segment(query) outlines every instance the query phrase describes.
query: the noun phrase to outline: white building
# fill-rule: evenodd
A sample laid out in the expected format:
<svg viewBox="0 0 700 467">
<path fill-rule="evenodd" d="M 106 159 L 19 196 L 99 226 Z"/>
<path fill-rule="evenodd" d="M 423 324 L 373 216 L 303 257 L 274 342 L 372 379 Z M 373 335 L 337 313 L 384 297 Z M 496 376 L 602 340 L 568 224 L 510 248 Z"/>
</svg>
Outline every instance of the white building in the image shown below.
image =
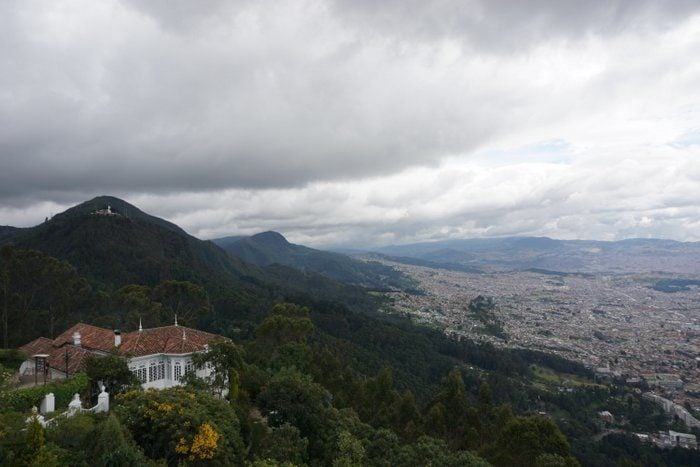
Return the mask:
<svg viewBox="0 0 700 467">
<path fill-rule="evenodd" d="M 176 325 L 163 327 L 146 329 L 126 334 L 119 348 L 120 353 L 128 357 L 128 366 L 141 382 L 144 389 L 152 388 L 161 389 L 179 385 L 181 380 L 185 373 L 195 370 L 192 361 L 192 354 L 207 351 L 209 343 L 223 337 L 202 331 Z M 211 376 L 211 371 L 208 367 L 196 371 L 197 376 L 204 378 Z"/>
<path fill-rule="evenodd" d="M 162 389 L 179 385 L 182 377 L 185 373 L 194 370 L 192 359 L 193 354 L 206 351 L 210 342 L 225 339 L 221 336 L 178 325 L 138 330 L 122 335 L 118 330 L 114 331 L 82 323 L 77 323 L 53 340 L 41 337 L 19 348 L 29 357 L 20 368 L 20 376 L 27 382 L 34 380 L 38 382 L 45 380 L 63 379 L 84 369 L 85 359 L 90 355 L 106 355 L 115 350 L 127 359 L 129 367 L 141 382 L 144 389 L 153 388 Z M 206 378 L 212 374 L 209 368 L 196 370 L 197 376 Z"/>
</svg>

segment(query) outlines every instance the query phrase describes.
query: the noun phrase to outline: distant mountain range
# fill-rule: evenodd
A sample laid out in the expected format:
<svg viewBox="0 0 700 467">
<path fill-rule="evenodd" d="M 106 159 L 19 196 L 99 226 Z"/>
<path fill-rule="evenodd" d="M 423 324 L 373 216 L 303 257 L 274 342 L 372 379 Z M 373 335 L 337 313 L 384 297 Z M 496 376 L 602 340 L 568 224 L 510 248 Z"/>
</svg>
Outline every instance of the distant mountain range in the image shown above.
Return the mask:
<svg viewBox="0 0 700 467">
<path fill-rule="evenodd" d="M 131 283 L 154 284 L 169 279 L 187 280 L 207 286 L 210 290 L 235 288 L 245 295 L 275 295 L 274 289 L 318 294 L 320 298 L 335 296 L 355 301 L 362 293 L 352 287 L 359 286 L 376 290 L 413 288 L 415 284 L 404 275 L 375 261 L 362 261 L 344 254 L 318 250 L 290 243 L 278 232 L 264 232 L 248 237 L 228 237 L 207 241 L 198 240 L 173 223 L 150 215 L 115 197 L 101 196 L 76 206 L 32 228 L 0 227 L 0 243 L 11 242 L 21 248 L 31 248 L 70 262 L 82 276 L 107 287 L 117 287 Z M 686 243 L 667 240 L 637 239 L 610 242 L 557 240 L 544 237 L 510 237 L 508 238 L 452 240 L 383 247 L 364 255 L 364 259 L 385 258 L 408 264 L 444 268 L 474 273 L 496 271 L 533 269 L 569 273 L 628 273 L 661 272 L 683 274 L 700 274 L 700 243 Z"/>
<path fill-rule="evenodd" d="M 226 251 L 246 262 L 261 266 L 269 266 L 275 264 L 285 265 L 306 272 L 314 272 L 338 281 L 372 288 L 389 289 L 405 288 L 413 285 L 408 279 L 399 272 L 377 262 L 360 261 L 339 253 L 318 250 L 295 244 L 289 243 L 284 236 L 276 232 L 268 231 L 248 237 L 228 237 L 212 240 Z"/>
<path fill-rule="evenodd" d="M 561 240 L 544 237 L 509 237 L 507 238 L 450 240 L 390 246 L 374 249 L 374 253 L 403 263 L 470 271 L 468 272 L 536 269 L 565 272 L 598 273 L 604 272 L 631 273 L 659 272 L 685 274 L 700 274 L 700 242 L 681 242 L 657 239 L 633 239 L 617 241 Z"/>
</svg>

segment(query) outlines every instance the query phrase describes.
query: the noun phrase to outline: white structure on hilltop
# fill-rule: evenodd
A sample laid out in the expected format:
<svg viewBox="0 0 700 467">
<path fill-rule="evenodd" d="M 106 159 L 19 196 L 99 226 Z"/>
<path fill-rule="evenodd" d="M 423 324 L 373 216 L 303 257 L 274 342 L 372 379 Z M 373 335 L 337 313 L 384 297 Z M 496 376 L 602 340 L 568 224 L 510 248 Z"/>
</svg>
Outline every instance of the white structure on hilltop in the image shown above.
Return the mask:
<svg viewBox="0 0 700 467">
<path fill-rule="evenodd" d="M 82 323 L 76 324 L 53 340 L 41 337 L 19 348 L 30 357 L 20 366 L 20 376 L 29 381 L 33 380 L 37 382 L 66 378 L 84 369 L 85 359 L 91 355 L 106 355 L 115 350 L 126 359 L 131 370 L 141 382 L 143 389 L 153 388 L 162 389 L 180 385 L 185 372 L 196 371 L 197 376 L 204 378 L 211 377 L 211 368 L 195 369 L 192 362 L 193 354 L 207 351 L 210 343 L 224 338 L 218 335 L 178 325 L 176 321 L 175 325 L 133 331 L 122 335 L 118 329 L 114 331 Z"/>
<path fill-rule="evenodd" d="M 111 210 L 111 205 L 107 205 L 107 208 L 99 209 L 91 213 L 94 215 L 109 216 L 119 216 L 119 214 L 118 213 Z"/>
</svg>

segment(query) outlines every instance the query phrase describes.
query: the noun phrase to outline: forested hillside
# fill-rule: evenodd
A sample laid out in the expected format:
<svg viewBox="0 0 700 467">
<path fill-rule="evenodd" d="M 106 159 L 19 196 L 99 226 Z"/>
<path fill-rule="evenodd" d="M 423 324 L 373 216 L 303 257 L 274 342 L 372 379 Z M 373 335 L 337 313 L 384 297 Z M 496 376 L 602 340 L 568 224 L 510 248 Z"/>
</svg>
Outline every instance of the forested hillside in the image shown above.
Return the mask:
<svg viewBox="0 0 700 467">
<path fill-rule="evenodd" d="M 288 266 L 301 271 L 315 272 L 332 279 L 346 283 L 378 289 L 402 289 L 414 286 L 413 282 L 400 272 L 376 262 L 370 261 L 361 261 L 342 254 L 314 249 L 290 243 L 280 234 L 276 232 L 264 232 L 248 237 L 229 237 L 212 240 L 218 245 L 231 254 L 247 262 L 261 266 L 267 266 L 277 264 Z"/>
</svg>

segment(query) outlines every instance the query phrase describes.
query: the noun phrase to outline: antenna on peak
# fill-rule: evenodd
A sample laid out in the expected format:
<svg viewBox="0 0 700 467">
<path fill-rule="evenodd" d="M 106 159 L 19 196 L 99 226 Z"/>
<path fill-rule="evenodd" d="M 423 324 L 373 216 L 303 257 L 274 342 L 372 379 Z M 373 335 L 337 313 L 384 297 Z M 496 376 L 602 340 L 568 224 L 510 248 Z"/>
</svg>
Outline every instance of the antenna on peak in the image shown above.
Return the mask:
<svg viewBox="0 0 700 467">
<path fill-rule="evenodd" d="M 175 312 L 175 316 L 174 325 L 177 326 L 178 326 L 177 312 L 176 314 Z"/>
<path fill-rule="evenodd" d="M 141 318 L 139 315 L 139 332 L 143 331 L 142 323 Z"/>
</svg>

